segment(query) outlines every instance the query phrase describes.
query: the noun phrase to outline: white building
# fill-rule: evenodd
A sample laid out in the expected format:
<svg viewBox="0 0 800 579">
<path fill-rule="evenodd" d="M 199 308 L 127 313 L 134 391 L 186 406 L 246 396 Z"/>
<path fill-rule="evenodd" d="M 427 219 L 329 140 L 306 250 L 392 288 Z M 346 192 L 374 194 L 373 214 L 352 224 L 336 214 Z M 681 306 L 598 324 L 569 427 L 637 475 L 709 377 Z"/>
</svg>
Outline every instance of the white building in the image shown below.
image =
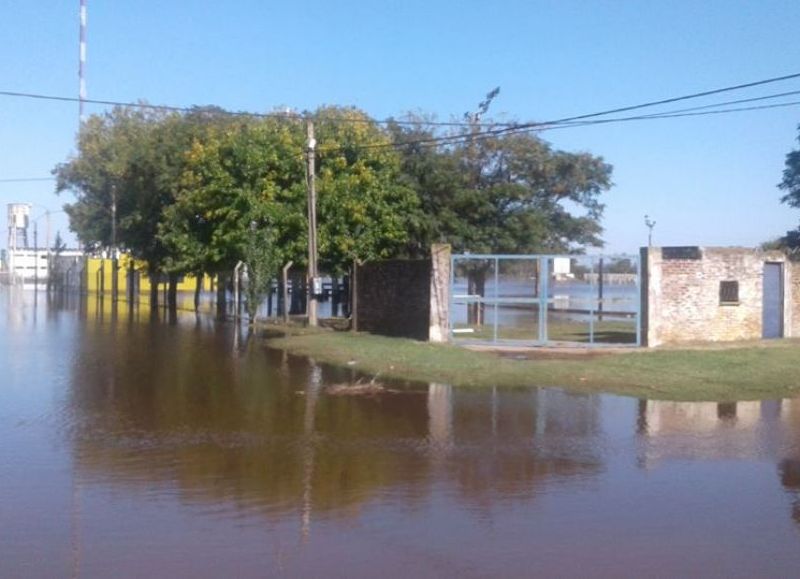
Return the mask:
<svg viewBox="0 0 800 579">
<path fill-rule="evenodd" d="M 56 255 L 52 250 L 47 248 L 49 241 L 49 220 L 48 231 L 43 247 L 37 247 L 37 238 L 34 219 L 34 236 L 29 235 L 31 205 L 26 203 L 14 203 L 8 205 L 8 231 L 6 259 L 2 266 L 6 269 L 3 278 L 12 283 L 29 282 L 39 281 L 44 283 L 48 279 L 51 265 Z M 59 258 L 74 257 L 79 257 L 84 254 L 78 250 L 60 250 L 57 254 Z M 48 218 L 50 213 L 45 213 Z M 33 240 L 34 246 L 30 245 Z"/>
</svg>

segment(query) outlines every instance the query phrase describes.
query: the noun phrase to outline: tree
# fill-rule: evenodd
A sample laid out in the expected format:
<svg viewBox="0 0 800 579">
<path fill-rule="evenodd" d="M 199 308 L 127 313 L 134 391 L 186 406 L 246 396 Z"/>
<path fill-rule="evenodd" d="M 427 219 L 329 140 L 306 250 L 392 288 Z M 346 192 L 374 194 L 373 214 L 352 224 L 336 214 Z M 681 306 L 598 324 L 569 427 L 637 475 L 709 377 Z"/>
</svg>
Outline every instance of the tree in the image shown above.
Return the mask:
<svg viewBox="0 0 800 579">
<path fill-rule="evenodd" d="M 51 250 L 57 256 L 61 254 L 66 248 L 66 244 L 63 240 L 62 235 L 61 237 L 60 231 L 57 231 Z"/>
<path fill-rule="evenodd" d="M 374 123 L 365 113 L 353 108 L 325 107 L 314 113 L 318 143 L 318 243 L 321 266 L 333 275 L 345 273 L 355 260 L 365 261 L 395 257 L 404 251 L 420 217 L 418 198 L 413 190 L 401 177 L 401 158 L 392 145 L 391 135 Z"/>
<path fill-rule="evenodd" d="M 787 154 L 785 162 L 785 168 L 783 174 L 783 178 L 778 187 L 786 192 L 780 200 L 793 208 L 800 208 L 800 150 L 793 150 Z M 800 135 L 798 135 L 798 142 L 800 142 Z M 800 124 L 797 129 L 800 133 Z"/>
<path fill-rule="evenodd" d="M 247 282 L 246 289 L 247 307 L 250 324 L 255 324 L 258 308 L 270 291 L 272 280 L 276 278 L 283 261 L 282 252 L 277 243 L 277 232 L 271 224 L 253 221 L 251 227 L 244 253 L 244 261 L 247 267 Z"/>
<path fill-rule="evenodd" d="M 602 246 L 600 221 L 604 208 L 599 196 L 611 187 L 611 166 L 601 158 L 587 153 L 574 153 L 555 150 L 538 136 L 529 133 L 485 134 L 496 127 L 478 123 L 496 94 L 494 90 L 479 107 L 478 113 L 464 115 L 469 125 L 451 134 L 452 143 L 435 148 L 424 142 L 436 136 L 435 131 L 422 119 L 409 128 L 395 125 L 391 127 L 397 141 L 408 145 L 401 147 L 403 172 L 420 199 L 424 220 L 420 229 L 420 241 L 411 252 L 424 253 L 435 241 L 450 243 L 457 253 L 568 253 L 580 251 L 587 246 Z M 468 293 L 483 295 L 488 266 L 486 262 L 476 262 L 467 269 Z M 480 310 L 472 307 L 469 321 L 480 324 Z"/>
<path fill-rule="evenodd" d="M 174 201 L 177 184 L 186 164 L 186 152 L 208 127 L 220 118 L 218 109 L 196 109 L 186 114 L 160 112 L 146 108 L 117 107 L 102 115 L 92 115 L 82 126 L 78 138 L 77 153 L 53 170 L 57 177 L 57 192 L 69 190 L 75 193 L 76 201 L 64 207 L 70 218 L 70 227 L 87 247 L 97 250 L 114 245 L 130 252 L 132 256 L 145 261 L 151 280 L 151 305 L 156 306 L 158 297 L 157 276 L 164 271 L 170 275 L 170 305 L 174 305 L 174 297 L 178 274 L 183 272 L 175 265 L 181 260 L 164 245 L 159 233 L 163 216 Z M 111 238 L 116 229 L 116 239 Z"/>
<path fill-rule="evenodd" d="M 183 173 L 177 177 L 175 201 L 165 212 L 158 235 L 171 254 L 170 267 L 180 270 L 217 275 L 219 282 L 218 307 L 221 314 L 224 310 L 224 280 L 239 260 L 245 260 L 245 252 L 251 241 L 249 226 L 254 220 L 260 223 L 268 213 L 271 231 L 270 244 L 280 246 L 282 255 L 301 255 L 307 238 L 305 220 L 305 184 L 303 158 L 303 128 L 298 122 L 284 119 L 246 117 L 208 129 L 188 147 Z"/>
<path fill-rule="evenodd" d="M 112 204 L 116 197 L 118 222 L 127 218 L 132 213 L 135 200 L 135 182 L 131 169 L 135 165 L 137 156 L 144 154 L 147 137 L 159 115 L 141 110 L 117 107 L 103 115 L 93 115 L 83 123 L 77 139 L 77 152 L 66 162 L 58 165 L 54 170 L 57 182 L 56 191 L 60 193 L 68 189 L 75 194 L 76 202 L 65 205 L 64 209 L 70 219 L 70 227 L 84 246 L 91 250 L 110 248 L 112 241 Z M 118 243 L 127 244 L 132 240 L 125 239 L 128 230 L 118 227 Z"/>
<path fill-rule="evenodd" d="M 93 249 L 108 248 L 113 244 L 128 250 L 133 256 L 146 262 L 149 275 L 154 278 L 161 269 L 166 253 L 156 234 L 162 212 L 172 199 L 169 165 L 180 162 L 180 153 L 175 140 L 163 134 L 181 117 L 175 113 L 163 113 L 146 109 L 117 107 L 103 115 L 93 115 L 82 126 L 78 139 L 78 153 L 67 162 L 56 166 L 57 191 L 72 190 L 77 201 L 64 207 L 70 218 L 70 226 L 84 244 Z M 154 306 L 157 302 L 157 284 L 153 283 L 150 301 Z M 115 230 L 117 239 L 111 238 Z"/>
<path fill-rule="evenodd" d="M 800 208 L 800 150 L 794 150 L 786 155 L 785 168 L 783 174 L 783 178 L 778 187 L 786 192 L 781 199 L 782 202 L 787 204 L 791 207 Z M 787 232 L 785 236 L 776 241 L 777 246 L 781 248 L 790 250 L 794 256 L 800 249 L 800 225 L 798 228 Z M 800 143 L 800 134 L 797 139 Z M 797 130 L 800 131 L 800 125 Z"/>
</svg>

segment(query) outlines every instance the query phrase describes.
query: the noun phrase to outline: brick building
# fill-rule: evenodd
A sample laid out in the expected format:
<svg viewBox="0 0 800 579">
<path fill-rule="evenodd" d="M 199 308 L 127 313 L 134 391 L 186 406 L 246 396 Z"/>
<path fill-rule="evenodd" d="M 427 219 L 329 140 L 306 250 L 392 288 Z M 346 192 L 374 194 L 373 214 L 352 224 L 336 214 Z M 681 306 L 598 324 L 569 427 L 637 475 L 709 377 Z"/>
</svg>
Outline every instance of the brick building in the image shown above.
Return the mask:
<svg viewBox="0 0 800 579">
<path fill-rule="evenodd" d="M 646 346 L 695 341 L 723 341 L 800 336 L 800 263 L 792 263 L 783 252 L 740 248 L 691 247 L 652 247 L 641 250 L 642 276 L 642 335 Z"/>
</svg>

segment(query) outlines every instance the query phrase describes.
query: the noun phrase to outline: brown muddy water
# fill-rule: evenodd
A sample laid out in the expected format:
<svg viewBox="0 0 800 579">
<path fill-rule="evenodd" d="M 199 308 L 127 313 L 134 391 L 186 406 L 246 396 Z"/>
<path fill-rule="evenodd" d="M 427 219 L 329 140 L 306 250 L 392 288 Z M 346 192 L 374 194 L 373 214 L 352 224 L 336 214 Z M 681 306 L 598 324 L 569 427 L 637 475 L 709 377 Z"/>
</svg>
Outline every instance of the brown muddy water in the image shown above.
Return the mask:
<svg viewBox="0 0 800 579">
<path fill-rule="evenodd" d="M 455 389 L 443 384 L 392 383 L 387 394 L 365 389 L 365 396 L 334 396 L 327 387 L 361 378 L 351 369 L 336 369 L 265 348 L 262 342 L 201 317 L 181 316 L 177 325 L 150 321 L 146 312 L 111 311 L 110 302 L 47 303 L 42 295 L 0 288 L 0 577 L 547 577 L 797 576 L 800 571 L 800 399 L 731 404 L 658 402 L 601 395 L 576 395 L 557 389 Z"/>
</svg>

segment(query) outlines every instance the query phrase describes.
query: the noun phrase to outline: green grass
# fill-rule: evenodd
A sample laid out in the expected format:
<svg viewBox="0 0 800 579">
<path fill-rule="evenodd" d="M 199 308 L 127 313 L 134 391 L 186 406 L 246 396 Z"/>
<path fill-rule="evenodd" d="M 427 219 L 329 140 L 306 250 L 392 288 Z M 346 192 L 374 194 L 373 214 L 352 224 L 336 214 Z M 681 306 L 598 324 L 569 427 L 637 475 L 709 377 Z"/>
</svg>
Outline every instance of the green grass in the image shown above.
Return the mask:
<svg viewBox="0 0 800 579">
<path fill-rule="evenodd" d="M 383 376 L 469 387 L 504 387 L 551 386 L 582 392 L 606 392 L 642 398 L 690 401 L 731 401 L 789 397 L 800 393 L 800 340 L 753 342 L 720 348 L 664 349 L 653 350 L 633 349 L 629 352 L 570 354 L 554 357 L 547 353 L 524 353 L 532 359 L 518 359 L 493 352 L 469 350 L 458 346 L 433 344 L 366 334 L 302 329 L 282 330 L 283 335 L 275 335 L 266 339 L 269 346 L 312 357 L 318 361 L 352 366 L 364 372 Z"/>
<path fill-rule="evenodd" d="M 615 320 L 595 320 L 593 327 L 593 339 L 595 343 L 624 344 L 636 344 L 636 326 L 634 320 L 625 321 Z M 588 321 L 576 322 L 564 320 L 549 320 L 547 327 L 548 340 L 553 341 L 560 341 L 582 343 L 590 343 L 589 325 Z M 524 340 L 529 341 L 538 339 L 538 323 L 514 326 L 498 326 L 497 335 L 498 340 Z M 460 325 L 459 328 L 472 329 L 471 333 L 461 333 L 456 336 L 459 343 L 469 341 L 491 341 L 494 337 L 494 328 L 490 322 L 481 326 L 474 326 Z"/>
</svg>

